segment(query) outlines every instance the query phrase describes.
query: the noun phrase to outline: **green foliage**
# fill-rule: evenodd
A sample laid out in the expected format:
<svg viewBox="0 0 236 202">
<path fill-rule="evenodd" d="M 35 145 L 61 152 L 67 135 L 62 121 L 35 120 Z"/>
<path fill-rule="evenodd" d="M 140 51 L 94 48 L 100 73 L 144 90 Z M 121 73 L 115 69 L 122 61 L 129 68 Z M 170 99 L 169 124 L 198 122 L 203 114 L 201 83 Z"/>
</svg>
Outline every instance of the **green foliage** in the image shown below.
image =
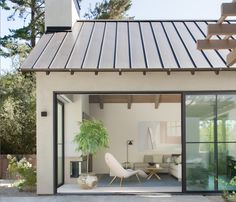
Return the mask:
<svg viewBox="0 0 236 202">
<path fill-rule="evenodd" d="M 15 21 L 16 16 L 24 21 L 24 26 L 20 28 L 16 29 L 9 29 L 10 34 L 0 38 L 0 44 L 1 46 L 0 51 L 0 55 L 6 57 L 12 57 L 17 55 L 21 61 L 26 58 L 31 49 L 35 46 L 37 38 L 39 38 L 44 32 L 44 0 L 13 0 L 5 1 L 7 0 L 2 0 L 0 5 L 3 9 L 8 10 L 12 12 L 8 18 L 9 21 Z"/>
<path fill-rule="evenodd" d="M 29 162 L 24 158 L 23 158 L 19 161 L 17 161 L 16 157 L 11 157 L 13 156 L 9 155 L 7 157 L 9 161 L 8 167 L 8 171 L 15 174 L 19 177 L 19 181 L 15 184 L 19 190 L 34 190 L 36 185 L 36 172 L 35 168 L 33 168 L 31 163 Z"/>
<path fill-rule="evenodd" d="M 82 154 L 85 155 L 94 154 L 101 148 L 108 147 L 108 134 L 107 130 L 104 126 L 102 122 L 97 120 L 83 120 L 80 125 L 80 132 L 75 135 L 74 141 L 77 145 L 76 151 L 82 151 Z"/>
<path fill-rule="evenodd" d="M 6 1 L 7 0 L 1 0 L 0 3 L 0 7 L 6 10 L 7 10 L 11 9 L 7 6 Z"/>
<path fill-rule="evenodd" d="M 13 72 L 0 77 L 0 149 L 2 154 L 14 153 L 15 154 L 28 154 L 35 153 L 36 141 L 36 117 L 35 82 L 35 76 L 30 74 L 24 75 L 18 72 Z"/>
<path fill-rule="evenodd" d="M 225 200 L 226 201 L 236 202 L 236 192 L 234 191 L 233 190 L 232 192 L 227 190 L 227 188 L 230 184 L 231 187 L 234 187 L 234 190 L 236 189 L 236 176 L 233 176 L 231 180 L 228 182 L 230 183 L 223 181 L 220 183 L 224 184 L 225 188 L 223 191 L 223 195 L 222 196 Z M 236 166 L 233 168 L 236 169 Z"/>
<path fill-rule="evenodd" d="M 95 6 L 94 10 L 90 8 L 88 13 L 85 14 L 85 18 L 90 19 L 121 19 L 128 18 L 127 12 L 130 8 L 132 4 L 132 1 L 130 0 L 104 0 L 100 3 L 96 3 Z"/>
<path fill-rule="evenodd" d="M 83 120 L 80 125 L 80 132 L 75 135 L 74 139 L 74 143 L 76 143 L 76 151 L 82 152 L 82 155 L 87 155 L 87 172 L 88 174 L 89 160 L 89 155 L 91 154 L 95 154 L 99 149 L 108 147 L 108 133 L 102 122 L 97 120 Z"/>
</svg>

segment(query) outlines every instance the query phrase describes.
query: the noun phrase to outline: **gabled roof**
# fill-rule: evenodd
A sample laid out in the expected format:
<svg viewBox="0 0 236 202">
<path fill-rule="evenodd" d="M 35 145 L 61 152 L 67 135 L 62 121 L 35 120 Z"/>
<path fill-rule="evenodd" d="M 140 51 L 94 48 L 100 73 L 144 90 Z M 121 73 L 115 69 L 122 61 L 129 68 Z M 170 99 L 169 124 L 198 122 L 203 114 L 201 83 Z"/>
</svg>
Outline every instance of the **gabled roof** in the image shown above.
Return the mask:
<svg viewBox="0 0 236 202">
<path fill-rule="evenodd" d="M 21 67 L 22 71 L 43 71 L 47 72 L 54 71 L 69 71 L 73 72 L 80 71 L 171 71 L 203 71 L 236 70 L 235 66 L 228 68 L 224 59 L 230 50 L 223 50 L 215 51 L 209 50 L 199 51 L 196 47 L 196 40 L 206 38 L 207 26 L 210 23 L 214 23 L 217 21 L 122 21 L 117 21 L 111 20 L 109 21 L 79 21 L 75 23 L 72 32 L 56 32 L 44 34 Z"/>
</svg>

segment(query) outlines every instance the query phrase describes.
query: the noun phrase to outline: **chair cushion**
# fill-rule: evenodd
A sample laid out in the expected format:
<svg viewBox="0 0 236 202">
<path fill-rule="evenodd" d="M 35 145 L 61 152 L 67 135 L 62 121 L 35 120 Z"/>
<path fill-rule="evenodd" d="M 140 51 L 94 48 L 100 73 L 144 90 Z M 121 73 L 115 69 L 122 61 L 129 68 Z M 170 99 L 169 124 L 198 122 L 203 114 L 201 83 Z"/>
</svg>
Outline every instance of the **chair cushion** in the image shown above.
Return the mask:
<svg viewBox="0 0 236 202">
<path fill-rule="evenodd" d="M 156 163 L 162 163 L 163 161 L 163 155 L 161 154 L 157 154 L 153 155 L 153 161 Z"/>
</svg>

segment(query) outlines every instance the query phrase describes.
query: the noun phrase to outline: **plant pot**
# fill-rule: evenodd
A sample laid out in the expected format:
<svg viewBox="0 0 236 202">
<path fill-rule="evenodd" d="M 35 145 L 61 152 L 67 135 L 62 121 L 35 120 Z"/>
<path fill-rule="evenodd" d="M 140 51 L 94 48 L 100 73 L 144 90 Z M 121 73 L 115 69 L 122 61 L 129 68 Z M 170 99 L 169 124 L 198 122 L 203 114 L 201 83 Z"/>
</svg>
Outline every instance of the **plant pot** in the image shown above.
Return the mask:
<svg viewBox="0 0 236 202">
<path fill-rule="evenodd" d="M 96 175 L 93 173 L 87 173 L 89 174 L 85 173 L 87 174 L 81 174 L 77 180 L 78 184 L 79 184 L 80 188 L 85 189 L 92 189 L 97 186 L 98 179 Z"/>
</svg>

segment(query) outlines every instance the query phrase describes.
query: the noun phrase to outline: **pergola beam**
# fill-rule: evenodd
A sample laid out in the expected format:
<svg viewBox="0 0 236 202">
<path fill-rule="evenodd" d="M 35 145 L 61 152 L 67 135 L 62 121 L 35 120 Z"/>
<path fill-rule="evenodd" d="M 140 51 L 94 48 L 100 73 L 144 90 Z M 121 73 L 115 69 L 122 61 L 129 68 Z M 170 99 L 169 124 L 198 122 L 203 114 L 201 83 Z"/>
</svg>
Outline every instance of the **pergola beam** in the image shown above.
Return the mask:
<svg viewBox="0 0 236 202">
<path fill-rule="evenodd" d="M 227 60 L 227 65 L 230 66 L 234 64 L 235 64 L 236 60 L 236 48 L 234 48 L 232 52 L 231 52 L 227 55 L 227 59 L 226 62 Z"/>
<path fill-rule="evenodd" d="M 236 24 L 209 24 L 208 27 L 208 35 L 207 40 L 209 36 L 216 35 L 236 35 Z"/>
<path fill-rule="evenodd" d="M 236 48 L 236 40 L 208 40 L 204 39 L 206 40 L 198 40 L 197 43 L 197 48 L 198 50 L 209 49 L 216 49 L 214 50 L 223 49 L 231 49 Z"/>
<path fill-rule="evenodd" d="M 236 43 L 233 37 L 230 39 L 232 35 L 236 35 L 236 24 L 223 24 L 223 23 L 227 17 L 232 16 L 236 16 L 236 0 L 232 0 L 232 3 L 223 3 L 221 6 L 221 16 L 219 20 L 218 20 L 216 24 L 208 24 L 208 32 L 206 37 L 205 40 L 198 40 L 197 43 L 197 49 L 201 50 L 208 49 L 216 49 L 214 50 L 223 49 L 233 49 L 233 51 L 228 54 L 227 57 L 227 65 L 230 66 L 236 63 Z M 223 40 L 210 40 L 213 35 L 224 35 Z M 218 72 L 215 73 L 218 74 Z"/>
<path fill-rule="evenodd" d="M 221 6 L 221 16 L 226 18 L 226 17 L 231 16 L 236 16 L 236 3 L 223 3 Z"/>
<path fill-rule="evenodd" d="M 217 24 L 219 24 L 223 23 L 226 18 L 226 16 L 221 16 L 221 17 L 217 22 Z"/>
</svg>

